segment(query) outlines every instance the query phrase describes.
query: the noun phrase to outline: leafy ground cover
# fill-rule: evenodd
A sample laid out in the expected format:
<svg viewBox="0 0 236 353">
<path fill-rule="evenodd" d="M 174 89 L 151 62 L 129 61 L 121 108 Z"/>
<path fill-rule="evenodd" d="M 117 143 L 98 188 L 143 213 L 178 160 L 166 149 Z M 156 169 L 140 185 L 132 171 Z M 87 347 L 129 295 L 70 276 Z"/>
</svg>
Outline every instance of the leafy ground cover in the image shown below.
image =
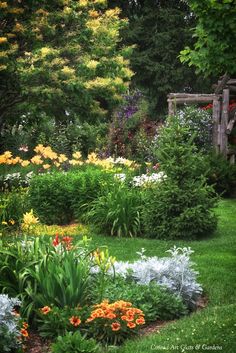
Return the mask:
<svg viewBox="0 0 236 353">
<path fill-rule="evenodd" d="M 217 351 L 232 353 L 236 351 L 236 344 L 235 340 L 236 334 L 236 303 L 235 299 L 236 283 L 236 276 L 235 272 L 236 260 L 236 238 L 235 234 L 236 226 L 236 200 L 222 200 L 217 209 L 217 214 L 219 218 L 219 223 L 217 231 L 213 237 L 199 241 L 172 241 L 137 239 L 126 239 L 112 238 L 100 236 L 93 236 L 94 245 L 107 245 L 113 255 L 120 259 L 127 260 L 136 260 L 138 256 L 135 251 L 140 251 L 141 248 L 145 248 L 147 256 L 163 256 L 166 251 L 174 245 L 179 246 L 190 246 L 195 252 L 192 256 L 193 261 L 196 263 L 196 267 L 199 272 L 199 281 L 203 286 L 206 295 L 208 299 L 208 306 L 204 309 L 168 325 L 159 332 L 146 337 L 141 337 L 137 340 L 131 340 L 126 342 L 118 351 L 120 353 L 148 353 L 153 351 L 160 352 L 185 352 L 190 351 L 194 352 Z"/>
</svg>

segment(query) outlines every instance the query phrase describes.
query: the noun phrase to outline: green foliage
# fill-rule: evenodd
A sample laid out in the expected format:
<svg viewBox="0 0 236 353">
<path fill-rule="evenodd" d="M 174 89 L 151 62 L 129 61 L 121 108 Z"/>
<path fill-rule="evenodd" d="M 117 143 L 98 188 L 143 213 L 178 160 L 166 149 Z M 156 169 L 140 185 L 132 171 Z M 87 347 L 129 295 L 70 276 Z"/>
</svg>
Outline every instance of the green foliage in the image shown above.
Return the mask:
<svg viewBox="0 0 236 353">
<path fill-rule="evenodd" d="M 47 174 L 36 176 L 31 182 L 29 190 L 29 202 L 39 217 L 41 221 L 47 224 L 67 224 L 74 219 L 79 220 L 89 208 L 92 201 L 97 198 L 101 190 L 102 186 L 109 184 L 113 176 L 99 168 L 86 166 L 86 167 L 65 173 L 59 172 L 52 174 Z"/>
<path fill-rule="evenodd" d="M 128 281 L 118 276 L 114 280 L 110 279 L 110 283 L 107 283 L 106 290 L 104 294 L 104 298 L 109 300 L 110 302 L 114 302 L 118 300 L 124 300 L 133 304 L 133 306 L 140 308 L 144 312 L 145 316 L 145 320 L 147 323 L 152 321 L 161 320 L 169 320 L 174 319 L 186 314 L 187 310 L 181 298 L 168 292 L 165 288 L 159 286 L 155 283 L 151 283 L 148 285 L 144 285 L 138 284 L 132 281 Z"/>
<path fill-rule="evenodd" d="M 31 240 L 25 239 L 23 243 L 16 241 L 8 245 L 5 249 L 1 247 L 0 254 L 0 290 L 12 296 L 18 296 L 22 302 L 22 312 L 24 316 L 32 318 L 35 313 L 34 310 L 44 306 L 53 304 L 59 307 L 63 307 L 67 305 L 71 307 L 76 307 L 79 303 L 84 304 L 88 298 L 90 289 L 90 269 L 92 264 L 88 256 L 89 251 L 85 240 L 81 240 L 74 245 L 67 249 L 60 244 L 53 248 L 50 237 L 42 237 Z"/>
<path fill-rule="evenodd" d="M 98 198 L 101 193 L 101 190 L 108 188 L 113 182 L 113 174 L 110 173 L 95 167 L 91 167 L 87 166 L 86 169 L 81 172 L 70 173 L 69 177 L 70 181 L 69 182 L 71 186 L 70 191 L 70 195 L 71 205 L 75 219 L 79 220 L 85 216 L 87 211 L 92 207 L 92 202 Z"/>
<path fill-rule="evenodd" d="M 114 183 L 112 187 L 104 190 L 103 194 L 92 202 L 91 208 L 87 214 L 86 219 L 97 225 L 100 230 L 112 235 L 120 237 L 123 236 L 128 236 L 132 237 L 140 234 L 140 208 L 141 196 L 138 190 L 126 186 L 118 182 Z"/>
<path fill-rule="evenodd" d="M 59 307 L 64 307 L 67 305 L 71 307 L 75 307 L 80 304 L 83 305 L 87 302 L 89 294 L 90 272 L 91 263 L 89 265 L 89 259 L 85 257 L 88 254 L 77 255 L 76 246 L 74 249 L 68 250 L 62 250 L 51 252 L 50 256 L 46 257 L 32 268 L 27 271 L 32 279 L 32 285 L 27 286 L 26 291 L 32 302 L 35 308 L 37 308 L 53 304 Z"/>
<path fill-rule="evenodd" d="M 79 331 L 73 332 L 75 333 L 69 332 L 67 333 L 63 336 L 59 336 L 56 341 L 51 347 L 52 353 L 90 353 L 97 352 L 98 350 L 98 346 L 95 340 L 90 338 L 91 339 L 85 339 L 87 338 L 83 337 Z"/>
<path fill-rule="evenodd" d="M 147 190 L 143 207 L 142 215 L 146 236 L 162 239 L 172 238 L 175 239 L 186 239 L 197 238 L 204 235 L 208 235 L 214 231 L 216 227 L 216 217 L 213 211 L 217 199 L 215 194 L 213 188 L 206 184 L 206 179 L 203 174 L 204 166 L 204 160 L 201 154 L 196 151 L 196 147 L 193 142 L 194 135 L 189 139 L 190 132 L 188 128 L 181 126 L 178 116 L 168 118 L 167 126 L 162 128 L 159 137 L 156 155 L 163 171 L 167 174 L 167 178 L 161 182 L 158 186 Z"/>
<path fill-rule="evenodd" d="M 69 174 L 63 173 L 55 173 L 51 174 L 38 175 L 34 178 L 31 183 L 29 190 L 29 201 L 31 206 L 39 217 L 41 222 L 48 224 L 68 224 L 72 220 L 73 216 L 71 208 L 71 204 L 68 196 L 70 189 Z"/>
<path fill-rule="evenodd" d="M 48 240 L 45 240 L 42 236 L 31 241 L 26 238 L 20 243 L 17 238 L 7 244 L 0 244 L 0 291 L 14 297 L 19 297 L 22 303 L 22 307 L 21 309 L 23 316 L 29 318 L 32 314 L 33 302 L 26 292 L 26 288 L 31 285 L 32 278 L 30 275 L 30 270 L 34 268 L 38 262 L 48 256 L 50 249 L 48 245 Z"/>
<path fill-rule="evenodd" d="M 230 196 L 234 193 L 236 186 L 236 165 L 231 164 L 221 155 L 217 155 L 213 152 L 206 155 L 206 167 L 208 170 L 206 177 L 209 184 L 213 186 L 217 193 L 226 196 Z"/>
<path fill-rule="evenodd" d="M 14 228 L 15 226 L 19 226 L 22 220 L 23 216 L 24 213 L 29 210 L 29 207 L 27 191 L 24 189 L 18 188 L 20 189 L 14 189 L 10 192 L 8 192 L 0 193 L 0 227 L 3 225 L 2 222 L 7 222 L 10 228 Z"/>
<path fill-rule="evenodd" d="M 224 0 L 220 1 L 214 0 L 204 0 L 200 1 L 196 0 L 188 0 L 187 2 L 197 18 L 197 25 L 195 28 L 193 36 L 195 39 L 195 43 L 192 50 L 187 46 L 181 53 L 181 61 L 195 66 L 197 70 L 202 72 L 206 75 L 221 75 L 226 72 L 230 75 L 234 75 L 236 73 L 235 62 L 236 51 L 235 46 L 231 45 L 236 41 L 236 25 L 235 21 L 236 11 L 235 0 Z"/>
</svg>

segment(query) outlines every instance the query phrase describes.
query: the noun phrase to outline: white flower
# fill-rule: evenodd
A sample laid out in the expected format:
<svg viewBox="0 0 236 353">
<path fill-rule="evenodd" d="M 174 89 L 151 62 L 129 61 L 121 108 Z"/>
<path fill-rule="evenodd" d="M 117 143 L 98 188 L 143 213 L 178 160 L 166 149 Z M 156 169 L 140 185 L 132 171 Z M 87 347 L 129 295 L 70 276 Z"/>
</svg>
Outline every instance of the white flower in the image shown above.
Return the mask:
<svg viewBox="0 0 236 353">
<path fill-rule="evenodd" d="M 145 186 L 149 186 L 147 185 L 158 183 L 162 181 L 167 177 L 165 173 L 164 172 L 160 172 L 158 173 L 152 173 L 151 175 L 143 174 L 140 176 L 136 176 L 133 178 L 133 182 L 132 182 L 134 186 L 140 187 Z"/>
<path fill-rule="evenodd" d="M 126 175 L 123 173 L 116 173 L 118 174 L 114 174 L 114 178 L 118 179 L 119 181 L 124 182 L 126 178 Z"/>
</svg>

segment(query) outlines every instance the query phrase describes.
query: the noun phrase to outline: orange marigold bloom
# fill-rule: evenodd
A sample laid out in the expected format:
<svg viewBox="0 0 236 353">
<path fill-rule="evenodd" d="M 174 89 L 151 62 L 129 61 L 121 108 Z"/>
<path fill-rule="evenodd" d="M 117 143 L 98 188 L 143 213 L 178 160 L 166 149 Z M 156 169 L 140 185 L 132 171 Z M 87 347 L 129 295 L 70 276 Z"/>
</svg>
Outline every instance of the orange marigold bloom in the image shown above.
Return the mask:
<svg viewBox="0 0 236 353">
<path fill-rule="evenodd" d="M 23 328 L 24 329 L 20 329 L 22 330 L 20 331 L 22 336 L 26 337 L 30 336 L 29 335 L 27 330 Z"/>
<path fill-rule="evenodd" d="M 120 326 L 121 327 L 119 323 L 117 322 L 115 322 L 111 324 L 112 331 L 116 331 L 120 330 Z"/>
<path fill-rule="evenodd" d="M 23 323 L 23 328 L 26 329 L 29 327 L 28 323 L 24 322 Z"/>
<path fill-rule="evenodd" d="M 41 308 L 41 311 L 44 315 L 48 314 L 51 310 L 52 309 L 48 306 L 44 306 L 46 307 Z"/>
<path fill-rule="evenodd" d="M 136 322 L 137 325 L 141 325 L 145 324 L 145 321 L 143 317 L 141 317 L 137 319 Z"/>
<path fill-rule="evenodd" d="M 127 328 L 128 327 L 131 329 L 136 327 L 136 324 L 132 322 L 128 322 L 127 324 Z"/>
<path fill-rule="evenodd" d="M 69 320 L 72 325 L 76 327 L 79 326 L 81 322 L 80 318 L 76 316 L 72 316 Z"/>
</svg>

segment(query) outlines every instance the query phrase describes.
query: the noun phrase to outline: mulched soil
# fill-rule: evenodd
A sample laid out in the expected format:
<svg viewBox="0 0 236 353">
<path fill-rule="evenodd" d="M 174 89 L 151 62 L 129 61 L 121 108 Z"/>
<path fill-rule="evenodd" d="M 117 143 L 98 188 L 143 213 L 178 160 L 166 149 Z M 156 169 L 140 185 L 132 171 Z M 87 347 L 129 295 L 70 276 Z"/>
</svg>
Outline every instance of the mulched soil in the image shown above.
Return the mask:
<svg viewBox="0 0 236 353">
<path fill-rule="evenodd" d="M 46 341 L 41 338 L 38 334 L 34 332 L 30 332 L 30 337 L 26 347 L 25 353 L 49 353 L 50 351 L 50 340 Z M 140 336 L 146 336 L 155 333 L 160 333 L 160 330 L 166 326 L 172 323 L 177 321 L 178 320 L 173 320 L 165 321 L 157 320 L 157 321 L 150 324 L 141 329 L 139 333 Z M 197 304 L 197 308 L 196 311 L 200 310 L 206 307 L 208 303 L 208 298 L 204 296 L 199 299 L 199 300 Z"/>
<path fill-rule="evenodd" d="M 49 351 L 50 342 L 48 341 L 43 340 L 37 333 L 31 332 L 30 331 L 29 339 L 27 343 L 25 352 L 28 353 L 49 353 L 50 349 Z"/>
</svg>

